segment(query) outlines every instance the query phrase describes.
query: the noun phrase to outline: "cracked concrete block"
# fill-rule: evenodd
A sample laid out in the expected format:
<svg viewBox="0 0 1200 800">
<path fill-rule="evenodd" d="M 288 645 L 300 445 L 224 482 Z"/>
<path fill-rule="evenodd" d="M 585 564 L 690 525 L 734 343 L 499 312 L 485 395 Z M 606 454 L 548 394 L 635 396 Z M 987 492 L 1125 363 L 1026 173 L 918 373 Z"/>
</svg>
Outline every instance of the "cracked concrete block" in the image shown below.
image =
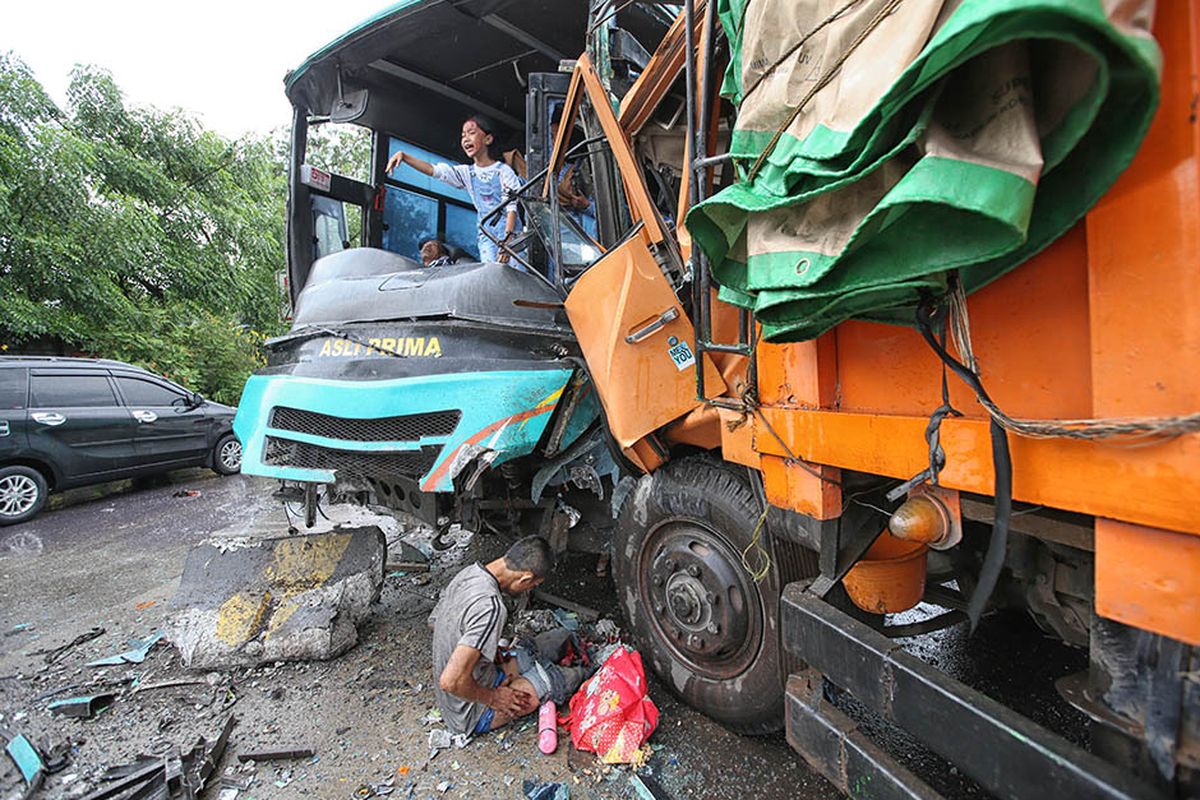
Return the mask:
<svg viewBox="0 0 1200 800">
<path fill-rule="evenodd" d="M 282 661 L 333 659 L 356 644 L 358 626 L 369 614 L 381 591 L 387 554 L 385 535 L 376 525 L 317 534 L 258 540 L 212 540 L 190 550 L 168 622 L 168 638 L 178 649 L 187 668 L 201 670 Z"/>
</svg>

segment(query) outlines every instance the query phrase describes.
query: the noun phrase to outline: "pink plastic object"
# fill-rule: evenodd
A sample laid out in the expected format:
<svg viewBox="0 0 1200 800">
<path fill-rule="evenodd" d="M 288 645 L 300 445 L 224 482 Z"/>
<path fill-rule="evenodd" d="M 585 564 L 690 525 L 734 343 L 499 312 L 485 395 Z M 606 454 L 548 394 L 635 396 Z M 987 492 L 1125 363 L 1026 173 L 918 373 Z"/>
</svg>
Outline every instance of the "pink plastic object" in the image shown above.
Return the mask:
<svg viewBox="0 0 1200 800">
<path fill-rule="evenodd" d="M 552 700 L 548 700 L 540 707 L 538 717 L 538 745 L 541 752 L 548 755 L 554 753 L 557 748 L 558 738 L 557 729 L 556 706 Z"/>
</svg>

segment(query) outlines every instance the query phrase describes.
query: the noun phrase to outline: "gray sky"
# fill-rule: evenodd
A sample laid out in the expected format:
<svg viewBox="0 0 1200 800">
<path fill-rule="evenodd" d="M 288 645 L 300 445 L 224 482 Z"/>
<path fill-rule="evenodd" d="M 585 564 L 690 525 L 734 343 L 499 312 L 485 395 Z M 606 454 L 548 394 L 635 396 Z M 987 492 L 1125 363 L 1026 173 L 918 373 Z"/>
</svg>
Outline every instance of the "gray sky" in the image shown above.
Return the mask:
<svg viewBox="0 0 1200 800">
<path fill-rule="evenodd" d="M 7 3 L 0 15 L 0 51 L 15 51 L 31 68 L 56 101 L 63 103 L 70 70 L 75 63 L 90 63 L 109 69 L 129 102 L 165 107 L 183 107 L 222 135 L 235 137 L 249 131 L 263 133 L 290 122 L 290 107 L 284 97 L 282 79 L 286 71 L 299 65 L 308 55 L 364 19 L 391 4 L 389 0 L 337 0 L 318 3 L 311 0 L 207 0 L 199 3 L 176 0 L 42 0 L 33 2 Z"/>
</svg>

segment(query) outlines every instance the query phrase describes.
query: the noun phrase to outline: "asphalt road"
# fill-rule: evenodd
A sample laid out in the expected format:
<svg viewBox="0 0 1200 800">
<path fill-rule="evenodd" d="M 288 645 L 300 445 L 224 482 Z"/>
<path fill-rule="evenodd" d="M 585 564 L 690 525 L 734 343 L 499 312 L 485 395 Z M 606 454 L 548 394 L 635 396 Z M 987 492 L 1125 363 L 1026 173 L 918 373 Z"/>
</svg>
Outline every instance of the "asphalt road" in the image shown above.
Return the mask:
<svg viewBox="0 0 1200 800">
<path fill-rule="evenodd" d="M 414 577 L 388 581 L 377 613 L 363 630 L 360 644 L 341 658 L 324 664 L 295 664 L 210 677 L 216 694 L 182 690 L 178 697 L 125 698 L 100 718 L 89 722 L 52 718 L 35 698 L 40 690 L 70 681 L 97 680 L 81 664 L 159 626 L 190 546 L 220 530 L 282 535 L 287 524 L 279 505 L 269 497 L 274 483 L 241 476 L 221 479 L 203 469 L 174 474 L 164 485 L 106 496 L 87 491 L 25 525 L 0 529 L 0 634 L 0 692 L 0 725 L 20 719 L 35 732 L 79 738 L 73 783 L 51 787 L 45 797 L 71 796 L 103 769 L 165 737 L 176 742 L 214 731 L 215 697 L 235 697 L 240 730 L 315 743 L 321 756 L 302 768 L 261 772 L 252 797 L 352 797 L 362 785 L 376 785 L 387 773 L 409 775 L 415 797 L 520 797 L 520 781 L 533 775 L 571 782 L 572 797 L 633 797 L 627 774 L 589 767 L 591 757 L 547 758 L 537 755 L 531 731 L 516 729 L 502 739 L 491 735 L 448 757 L 429 759 L 421 717 L 432 706 L 428 661 L 429 633 L 423 620 L 439 589 L 464 562 L 498 556 L 506 544 L 492 536 L 476 536 L 458 552 L 436 558 L 428 584 Z M 773 800 L 835 797 L 837 792 L 787 747 L 782 735 L 753 738 L 736 736 L 675 699 L 662 684 L 651 678 L 651 696 L 662 711 L 650 768 L 672 797 Z M 912 641 L 913 652 L 1080 741 L 1084 736 L 1082 722 L 1053 697 L 1052 679 L 1082 667 L 1084 656 L 1043 638 L 1022 618 L 1000 616 L 986 621 L 974 638 L 954 630 Z M 592 556 L 573 556 L 547 587 L 615 614 L 616 604 L 608 579 L 594 576 Z M 877 725 L 877 734 L 902 750 L 908 764 L 950 797 L 982 796 L 971 785 L 900 732 Z M 108 635 L 82 646 L 49 671 L 35 655 L 39 648 L 64 643 L 93 626 L 105 626 Z M 187 676 L 171 649 L 159 646 L 145 665 L 156 680 Z M 1013 654 L 1031 640 L 1039 642 L 1035 655 L 1013 670 Z M 406 533 L 392 524 L 389 539 Z M 444 781 L 453 786 L 442 794 L 435 788 Z M 198 491 L 198 496 L 176 496 L 183 490 Z"/>
<path fill-rule="evenodd" d="M 111 486 L 74 491 L 54 504 L 62 506 L 19 526 L 0 528 L 0 631 L 17 624 L 56 625 L 69 621 L 73 613 L 115 606 L 178 578 L 186 551 L 202 538 L 239 520 L 253 521 L 269 513 L 281 514 L 269 498 L 269 485 L 243 475 L 221 478 L 209 470 L 178 471 L 165 477 L 154 487 L 103 495 Z M 199 496 L 174 497 L 181 490 L 199 491 Z"/>
</svg>

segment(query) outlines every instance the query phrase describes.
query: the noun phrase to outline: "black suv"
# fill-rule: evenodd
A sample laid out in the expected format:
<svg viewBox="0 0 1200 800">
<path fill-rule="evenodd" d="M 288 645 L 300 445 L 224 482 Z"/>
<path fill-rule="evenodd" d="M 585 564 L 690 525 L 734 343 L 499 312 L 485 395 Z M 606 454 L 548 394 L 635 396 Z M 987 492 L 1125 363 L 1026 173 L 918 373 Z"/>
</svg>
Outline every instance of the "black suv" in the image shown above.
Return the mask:
<svg viewBox="0 0 1200 800">
<path fill-rule="evenodd" d="M 0 526 L 29 520 L 43 508 L 48 492 L 191 466 L 207 466 L 224 475 L 240 471 L 242 447 L 231 431 L 235 408 L 214 403 L 145 370 L 117 361 L 23 356 L 0 356 Z"/>
</svg>

